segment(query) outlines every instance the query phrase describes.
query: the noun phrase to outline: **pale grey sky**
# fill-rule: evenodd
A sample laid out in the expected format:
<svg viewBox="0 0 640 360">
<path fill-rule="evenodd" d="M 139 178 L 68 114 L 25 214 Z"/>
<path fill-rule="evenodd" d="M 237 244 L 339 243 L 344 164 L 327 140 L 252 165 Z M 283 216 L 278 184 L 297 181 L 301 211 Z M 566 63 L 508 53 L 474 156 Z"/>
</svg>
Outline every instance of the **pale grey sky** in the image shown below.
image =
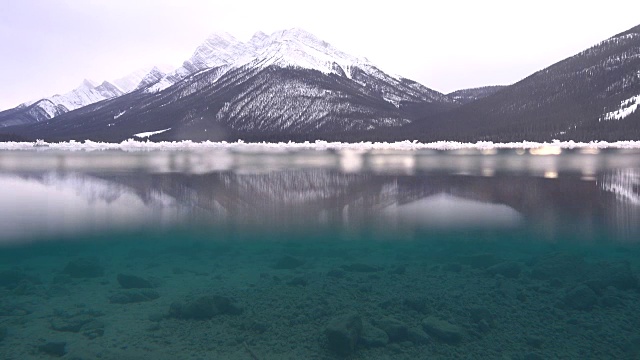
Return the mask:
<svg viewBox="0 0 640 360">
<path fill-rule="evenodd" d="M 157 64 L 180 65 L 210 33 L 223 30 L 245 41 L 259 29 L 267 33 L 294 27 L 302 28 L 348 53 L 367 58 L 383 70 L 419 81 L 426 86 L 445 93 L 464 88 L 515 82 L 534 72 L 640 23 L 635 1 L 579 2 L 542 0 L 525 2 L 492 0 L 416 1 L 397 0 L 384 2 L 339 0 L 302 1 L 232 0 L 0 0 L 0 109 L 7 109 L 25 101 L 66 92 L 76 87 L 86 78 L 96 81 L 113 80 L 141 67 Z"/>
</svg>

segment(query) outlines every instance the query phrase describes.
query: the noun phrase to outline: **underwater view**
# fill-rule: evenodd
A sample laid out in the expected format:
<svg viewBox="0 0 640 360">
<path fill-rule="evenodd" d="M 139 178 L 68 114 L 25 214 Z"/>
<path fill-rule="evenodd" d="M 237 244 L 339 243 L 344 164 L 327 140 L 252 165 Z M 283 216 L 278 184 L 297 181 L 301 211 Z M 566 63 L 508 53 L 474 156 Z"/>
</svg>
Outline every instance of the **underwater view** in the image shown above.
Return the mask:
<svg viewBox="0 0 640 360">
<path fill-rule="evenodd" d="M 65 151 L 45 148 L 0 152 L 0 359 L 9 359 L 377 359 L 640 359 L 640 150 L 542 148 L 486 150 L 283 149 L 264 152 L 238 149 Z"/>
</svg>

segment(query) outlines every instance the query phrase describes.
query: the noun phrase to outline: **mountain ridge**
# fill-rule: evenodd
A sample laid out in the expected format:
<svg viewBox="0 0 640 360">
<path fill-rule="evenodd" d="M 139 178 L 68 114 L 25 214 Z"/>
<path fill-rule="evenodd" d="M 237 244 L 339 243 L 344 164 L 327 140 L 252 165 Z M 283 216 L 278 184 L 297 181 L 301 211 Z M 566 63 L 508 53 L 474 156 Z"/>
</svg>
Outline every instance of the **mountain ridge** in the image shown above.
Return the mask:
<svg viewBox="0 0 640 360">
<path fill-rule="evenodd" d="M 493 141 L 506 142 L 527 140 L 532 141 L 570 140 L 579 141 L 605 140 L 610 141 L 640 139 L 640 112 L 634 112 L 617 121 L 602 121 L 607 114 L 620 110 L 626 102 L 640 94 L 640 25 L 609 38 L 587 49 L 538 71 L 515 83 L 493 94 L 450 111 L 415 123 L 394 135 L 396 139 L 408 136 L 424 141 L 446 140 L 467 141 Z"/>
<path fill-rule="evenodd" d="M 176 70 L 163 76 L 159 71 L 146 84 L 143 80 L 136 91 L 58 116 L 45 123 L 37 123 L 20 133 L 52 139 L 62 139 L 73 137 L 115 141 L 127 139 L 137 133 L 171 129 L 152 137 L 179 140 L 185 139 L 218 140 L 241 136 L 251 136 L 261 133 L 279 133 L 294 137 L 341 131 L 364 131 L 382 127 L 386 128 L 404 125 L 416 118 L 419 108 L 425 104 L 433 104 L 435 108 L 455 106 L 455 102 L 447 96 L 408 79 L 388 75 L 366 60 L 346 54 L 311 34 L 299 29 L 289 29 L 268 35 L 258 32 L 245 44 L 228 35 L 212 35 Z M 226 51 L 212 51 L 222 46 Z"/>
<path fill-rule="evenodd" d="M 137 133 L 169 129 L 153 136 L 151 140 L 304 140 L 381 141 L 406 140 L 435 141 L 439 140 L 476 141 L 624 140 L 640 138 L 640 112 L 636 111 L 640 104 L 640 26 L 636 26 L 537 72 L 510 86 L 464 89 L 445 95 L 409 79 L 386 74 L 366 59 L 348 55 L 304 30 L 290 29 L 267 34 L 258 32 L 245 43 L 228 34 L 211 34 L 178 69 L 168 73 L 153 68 L 132 92 L 107 99 L 72 111 L 54 102 L 40 101 L 37 109 L 25 106 L 0 112 L 0 125 L 4 113 L 27 112 L 50 116 L 49 121 L 22 126 L 13 126 L 9 129 L 21 137 L 40 137 L 51 140 L 86 139 L 106 141 L 121 141 Z"/>
</svg>

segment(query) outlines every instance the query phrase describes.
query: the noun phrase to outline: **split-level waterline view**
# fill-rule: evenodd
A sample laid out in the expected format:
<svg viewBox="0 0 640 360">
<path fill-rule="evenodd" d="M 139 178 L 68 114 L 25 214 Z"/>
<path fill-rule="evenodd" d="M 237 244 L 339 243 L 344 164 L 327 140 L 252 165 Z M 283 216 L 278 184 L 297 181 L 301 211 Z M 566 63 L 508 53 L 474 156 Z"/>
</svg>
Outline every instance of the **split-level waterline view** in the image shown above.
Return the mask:
<svg viewBox="0 0 640 360">
<path fill-rule="evenodd" d="M 13 2 L 0 11 L 0 211 L 0 359 L 158 360 L 379 359 L 640 359 L 640 110 L 640 27 L 625 1 L 599 8 L 547 4 L 504 6 L 495 1 L 433 5 L 427 10 L 402 0 L 393 6 L 332 2 L 294 6 L 283 1 L 237 4 L 197 1 L 84 2 L 58 0 L 44 3 Z"/>
</svg>

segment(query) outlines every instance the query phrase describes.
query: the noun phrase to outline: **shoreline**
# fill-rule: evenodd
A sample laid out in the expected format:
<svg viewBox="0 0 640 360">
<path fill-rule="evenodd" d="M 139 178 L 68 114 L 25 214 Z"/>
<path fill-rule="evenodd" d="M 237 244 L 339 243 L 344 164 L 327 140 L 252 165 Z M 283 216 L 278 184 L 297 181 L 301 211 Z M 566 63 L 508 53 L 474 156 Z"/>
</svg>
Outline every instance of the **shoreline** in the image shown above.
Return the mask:
<svg viewBox="0 0 640 360">
<path fill-rule="evenodd" d="M 497 143 L 489 141 L 479 141 L 475 143 L 467 143 L 451 141 L 442 141 L 427 143 L 407 140 L 398 142 L 360 142 L 356 143 L 330 142 L 319 140 L 312 142 L 280 142 L 276 143 L 264 142 L 245 142 L 241 140 L 234 142 L 223 141 L 219 142 L 206 141 L 202 142 L 195 142 L 190 140 L 167 142 L 138 141 L 133 139 L 129 139 L 118 143 L 95 142 L 90 140 L 78 141 L 72 140 L 64 142 L 47 142 L 40 140 L 33 142 L 0 142 L 0 150 L 44 150 L 48 149 L 63 150 L 123 150 L 127 151 L 146 150 L 176 150 L 209 149 L 256 150 L 264 151 L 277 150 L 415 150 L 497 150 L 501 149 L 524 150 L 549 150 L 548 155 L 558 154 L 557 150 L 574 149 L 594 150 L 609 149 L 640 149 L 640 141 L 622 141 L 612 142 L 602 141 L 580 142 L 569 141 L 535 142 L 525 141 L 519 142 Z"/>
</svg>

